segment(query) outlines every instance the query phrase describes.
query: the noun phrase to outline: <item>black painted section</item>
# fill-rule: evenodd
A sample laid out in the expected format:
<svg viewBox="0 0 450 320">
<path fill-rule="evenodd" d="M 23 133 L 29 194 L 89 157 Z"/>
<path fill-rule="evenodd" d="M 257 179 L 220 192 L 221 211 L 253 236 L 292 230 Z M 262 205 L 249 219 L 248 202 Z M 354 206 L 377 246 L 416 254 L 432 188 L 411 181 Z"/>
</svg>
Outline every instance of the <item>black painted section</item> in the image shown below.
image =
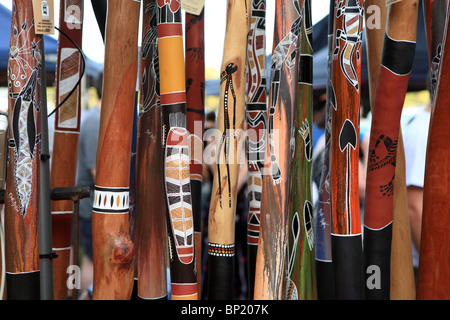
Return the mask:
<svg viewBox="0 0 450 320">
<path fill-rule="evenodd" d="M 371 300 L 390 300 L 390 269 L 391 253 L 392 231 L 392 224 L 389 224 L 388 226 L 380 230 L 371 230 L 364 226 L 364 245 L 365 275 L 365 288 L 366 299 Z M 373 287 L 375 283 L 377 286 Z"/>
<path fill-rule="evenodd" d="M 6 273 L 7 300 L 40 300 L 40 271 L 34 271 L 36 272 L 22 273 Z"/>
<path fill-rule="evenodd" d="M 320 261 L 316 260 L 315 264 L 317 279 L 316 283 L 317 291 L 317 300 L 334 300 L 335 298 L 334 280 L 333 267 L 333 263 L 331 262 Z"/>
<path fill-rule="evenodd" d="M 400 75 L 405 75 L 411 72 L 415 55 L 416 43 L 414 42 L 400 41 L 396 41 L 385 35 L 383 51 L 381 64 L 393 72 Z"/>
<path fill-rule="evenodd" d="M 227 257 L 221 256 L 217 256 L 209 254 L 208 257 L 208 300 L 233 300 L 234 284 L 235 256 Z"/>
</svg>

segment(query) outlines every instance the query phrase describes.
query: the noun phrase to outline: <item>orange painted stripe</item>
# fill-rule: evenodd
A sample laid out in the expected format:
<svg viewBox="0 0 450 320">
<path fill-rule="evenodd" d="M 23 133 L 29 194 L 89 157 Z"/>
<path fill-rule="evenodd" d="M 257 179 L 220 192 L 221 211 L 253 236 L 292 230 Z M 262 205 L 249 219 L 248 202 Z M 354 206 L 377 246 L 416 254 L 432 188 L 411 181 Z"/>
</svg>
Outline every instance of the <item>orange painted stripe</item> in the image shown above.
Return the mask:
<svg viewBox="0 0 450 320">
<path fill-rule="evenodd" d="M 158 41 L 159 53 L 160 79 L 161 79 L 160 85 L 161 105 L 166 103 L 162 100 L 166 98 L 166 94 L 183 92 L 185 96 L 185 73 L 179 71 L 185 69 L 184 59 L 183 38 L 181 37 L 170 37 L 161 39 Z"/>
</svg>

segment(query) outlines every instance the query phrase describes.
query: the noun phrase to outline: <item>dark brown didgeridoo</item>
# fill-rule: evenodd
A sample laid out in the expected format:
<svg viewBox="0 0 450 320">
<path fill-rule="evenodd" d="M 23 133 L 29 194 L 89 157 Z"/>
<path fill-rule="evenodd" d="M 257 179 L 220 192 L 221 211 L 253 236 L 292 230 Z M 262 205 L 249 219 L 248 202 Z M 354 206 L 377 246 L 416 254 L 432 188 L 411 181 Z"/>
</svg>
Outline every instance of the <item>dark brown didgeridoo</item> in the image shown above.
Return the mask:
<svg viewBox="0 0 450 320">
<path fill-rule="evenodd" d="M 448 24 L 450 13 L 449 6 L 447 6 L 447 15 L 442 48 L 440 66 L 437 79 L 437 85 L 435 89 L 430 121 L 425 169 L 423 209 L 417 294 L 417 300 L 450 300 L 450 234 L 448 230 L 450 214 L 448 204 L 448 181 L 450 181 L 450 174 L 447 160 L 450 154 L 448 144 L 450 137 L 448 126 L 450 98 L 448 94 L 448 87 L 450 83 L 448 75 L 450 71 L 450 61 L 448 51 L 450 47 L 450 38 Z"/>
<path fill-rule="evenodd" d="M 288 232 L 289 203 L 291 186 L 291 176 L 294 141 L 293 131 L 294 125 L 294 109 L 297 98 L 298 81 L 299 37 L 301 28 L 303 1 L 292 0 L 294 1 L 277 1 L 275 5 L 275 21 L 273 47 L 271 62 L 271 73 L 269 97 L 269 115 L 267 140 L 268 144 L 266 149 L 261 204 L 261 223 L 256 262 L 254 300 L 280 300 L 285 298 L 286 291 L 285 266 L 286 247 Z"/>
<path fill-rule="evenodd" d="M 252 2 L 250 25 L 247 47 L 247 62 L 248 68 L 246 81 L 247 81 L 246 95 L 247 95 L 246 111 L 247 131 L 247 143 L 246 147 L 248 168 L 248 204 L 247 239 L 248 293 L 249 299 L 253 299 L 253 294 L 255 275 L 255 269 L 260 223 L 261 193 L 262 191 L 262 172 L 264 164 L 264 156 L 266 145 L 267 117 L 267 107 L 266 102 L 267 94 L 265 32 L 266 10 L 266 0 L 257 0 Z"/>
<path fill-rule="evenodd" d="M 204 51 L 205 47 L 204 38 L 204 14 L 205 10 L 204 8 L 198 16 L 186 12 L 185 37 L 186 77 L 186 105 L 187 127 L 189 134 L 190 166 L 190 176 L 192 199 L 192 207 L 194 223 L 195 256 L 197 275 L 198 297 L 201 297 L 201 272 L 202 268 L 201 263 L 202 234 L 201 229 L 202 220 L 201 216 L 202 206 L 202 186 L 203 178 L 202 174 L 203 166 L 203 145 L 205 102 L 205 60 Z"/>
<path fill-rule="evenodd" d="M 221 70 L 220 101 L 219 110 L 217 121 L 218 136 L 216 136 L 216 146 L 215 159 L 216 170 L 214 174 L 208 222 L 208 299 L 215 300 L 232 299 L 234 291 L 235 245 L 235 217 L 240 156 L 243 151 L 245 120 L 245 74 L 247 39 L 249 24 L 250 1 L 227 0 L 227 15 L 224 48 Z"/>
<path fill-rule="evenodd" d="M 7 300 L 38 300 L 40 296 L 40 280 L 38 234 L 40 163 L 40 118 L 41 88 L 40 84 L 41 74 L 41 47 L 43 39 L 42 35 L 35 34 L 34 20 L 31 0 L 27 1 L 13 1 L 12 8 L 10 46 L 8 66 L 8 115 L 9 121 L 7 174 L 5 196 L 5 260 Z"/>
<path fill-rule="evenodd" d="M 104 84 L 97 153 L 97 167 L 92 218 L 94 278 L 93 300 L 101 299 L 126 300 L 130 299 L 133 287 L 134 268 L 133 263 L 134 248 L 130 237 L 129 218 L 129 193 L 131 140 L 137 71 L 137 44 L 140 1 L 120 1 L 116 0 L 108 2 L 108 7 L 105 52 Z"/>
<path fill-rule="evenodd" d="M 157 38 L 156 0 L 144 0 L 143 5 L 143 20 L 141 70 L 142 68 L 139 114 L 137 157 L 137 232 L 138 299 L 167 299 L 167 278 L 166 274 L 168 257 L 167 238 L 166 207 L 162 173 L 164 169 L 164 151 L 161 145 L 162 134 L 161 127 L 161 113 L 159 101 L 159 72 Z M 150 185 L 155 187 L 149 189 Z"/>
<path fill-rule="evenodd" d="M 392 4 L 389 8 L 381 63 L 374 101 L 369 147 L 369 154 L 367 169 L 364 222 L 364 252 L 366 275 L 366 299 L 390 299 L 390 279 L 393 211 L 394 205 L 394 184 L 400 120 L 415 52 L 416 29 L 419 1 L 403 1 Z M 374 281 L 373 274 L 379 275 L 378 285 Z"/>
<path fill-rule="evenodd" d="M 51 188 L 58 187 L 71 187 L 75 186 L 77 159 L 78 141 L 80 129 L 81 105 L 81 91 L 77 84 L 82 72 L 82 61 L 81 54 L 72 41 L 81 49 L 82 45 L 82 27 L 84 6 L 82 0 L 69 2 L 61 0 L 60 7 L 60 19 L 59 28 L 64 34 L 60 33 L 58 41 L 56 80 L 56 105 L 62 104 L 55 113 L 54 119 L 55 123 L 54 130 L 51 176 L 50 184 Z M 73 202 L 69 200 L 51 201 L 52 215 L 52 247 L 58 257 L 53 260 L 53 291 L 55 300 L 61 300 L 67 298 L 67 268 L 70 264 L 70 256 L 72 244 L 72 228 Z M 66 101 L 62 103 L 73 89 L 74 91 Z"/>
</svg>

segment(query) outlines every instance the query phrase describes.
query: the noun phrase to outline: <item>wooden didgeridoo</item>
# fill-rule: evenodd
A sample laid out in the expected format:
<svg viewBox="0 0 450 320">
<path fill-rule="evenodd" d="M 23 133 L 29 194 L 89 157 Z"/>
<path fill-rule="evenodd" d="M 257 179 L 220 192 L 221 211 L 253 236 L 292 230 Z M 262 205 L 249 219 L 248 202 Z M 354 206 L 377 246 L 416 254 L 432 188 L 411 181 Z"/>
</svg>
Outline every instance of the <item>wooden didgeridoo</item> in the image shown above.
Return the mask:
<svg viewBox="0 0 450 320">
<path fill-rule="evenodd" d="M 441 1 L 433 0 L 423 0 L 423 4 L 425 24 L 428 53 L 430 65 L 430 73 L 429 75 L 431 100 L 433 100 L 439 71 L 439 67 L 442 56 L 443 36 L 445 29 L 447 8 L 448 0 Z"/>
<path fill-rule="evenodd" d="M 105 54 L 104 84 L 97 153 L 97 170 L 95 184 L 92 220 L 94 275 L 93 300 L 104 299 L 126 300 L 130 299 L 133 287 L 134 268 L 133 263 L 134 248 L 129 233 L 129 194 L 131 139 L 137 70 L 137 43 L 140 2 L 131 0 L 121 1 L 116 0 L 108 2 Z"/>
<path fill-rule="evenodd" d="M 185 46 L 186 66 L 186 107 L 187 127 L 189 134 L 190 168 L 190 177 L 192 196 L 192 207 L 194 222 L 195 256 L 197 275 L 198 297 L 201 297 L 201 273 L 202 267 L 201 263 L 202 233 L 202 219 L 201 215 L 202 209 L 202 186 L 203 178 L 202 174 L 203 166 L 203 144 L 205 109 L 205 69 L 204 50 L 205 46 L 204 41 L 204 14 L 205 10 L 204 8 L 198 16 L 192 14 L 186 13 L 185 36 L 186 42 Z"/>
<path fill-rule="evenodd" d="M 415 289 L 414 274 L 412 266 L 412 252 L 408 241 L 411 237 L 410 234 L 409 215 L 407 209 L 406 189 L 405 178 L 405 163 L 403 146 L 400 127 L 394 182 L 394 198 L 392 234 L 391 257 L 390 296 L 391 299 L 414 299 L 415 295 Z M 387 9 L 385 0 L 365 0 L 365 16 L 366 26 L 372 23 L 373 28 L 366 27 L 365 32 L 366 37 L 369 84 L 370 105 L 374 105 L 374 99 L 379 71 L 381 64 L 382 51 L 386 27 L 387 13 Z M 373 11 L 373 5 L 380 9 L 379 14 L 375 14 L 377 9 Z M 367 161 L 367 155 L 364 161 Z"/>
<path fill-rule="evenodd" d="M 59 108 L 55 113 L 55 118 L 52 161 L 51 166 L 50 187 L 71 187 L 75 186 L 78 144 L 80 128 L 81 106 L 81 91 L 77 84 L 82 72 L 82 61 L 81 54 L 75 46 L 65 35 L 60 33 L 58 43 L 56 79 L 56 105 L 60 104 L 71 91 L 75 88 L 74 92 Z M 52 247 L 58 257 L 53 260 L 53 292 L 55 300 L 62 300 L 67 298 L 67 268 L 70 264 L 70 256 L 72 244 L 72 230 L 73 204 L 72 200 L 51 201 L 52 217 Z M 84 0 L 69 2 L 60 0 L 60 18 L 59 29 L 63 32 L 81 49 L 82 45 L 82 36 Z"/>
<path fill-rule="evenodd" d="M 332 68 L 331 77 L 336 99 L 332 112 L 331 165 L 332 215 L 332 232 L 331 237 L 335 295 L 336 299 L 360 299 L 364 298 L 363 275 L 363 260 L 358 181 L 359 167 L 359 117 L 361 82 L 361 50 L 363 19 L 362 1 L 347 1 L 340 1 L 333 12 L 334 18 L 334 49 L 332 53 Z"/>
<path fill-rule="evenodd" d="M 450 79 L 447 75 L 450 70 L 450 61 L 448 51 L 450 47 L 450 38 L 448 24 L 450 17 L 450 7 L 448 6 L 441 56 L 440 66 L 432 106 L 425 169 L 423 209 L 419 267 L 417 293 L 417 300 L 450 300 L 450 244 L 449 221 L 450 215 L 448 203 L 448 182 L 450 178 L 448 162 L 450 148 L 448 144 L 450 137 L 448 127 L 448 120 L 450 116 L 448 106 L 449 102 L 448 89 Z"/>
<path fill-rule="evenodd" d="M 304 0 L 302 27 L 300 37 L 300 52 L 298 68 L 298 89 L 294 124 L 295 130 L 295 152 L 292 167 L 292 187 L 289 213 L 288 232 L 289 232 L 286 285 L 286 299 L 293 300 L 317 300 L 317 290 L 316 283 L 313 209 L 311 189 L 312 185 L 311 171 L 312 167 L 312 102 L 313 68 L 312 33 L 311 8 L 311 0 Z"/>
<path fill-rule="evenodd" d="M 294 143 L 294 107 L 297 99 L 299 47 L 303 5 L 304 1 L 276 1 L 275 8 L 275 21 L 269 97 L 268 145 L 266 149 L 261 202 L 261 221 L 256 263 L 254 296 L 254 300 L 280 300 L 285 298 L 286 292 L 286 277 L 285 270 L 288 230 L 289 203 L 291 187 L 291 174 Z"/>
<path fill-rule="evenodd" d="M 372 120 L 369 147 L 369 156 L 367 166 L 366 189 L 364 219 L 364 252 L 366 275 L 366 299 L 390 299 L 390 279 L 393 211 L 394 207 L 394 180 L 396 168 L 396 158 L 400 125 L 400 120 L 415 52 L 415 44 L 419 1 L 403 1 L 392 4 L 389 8 L 381 63 L 372 112 Z M 375 273 L 378 277 L 379 286 L 374 287 L 375 283 L 371 279 Z"/>
<path fill-rule="evenodd" d="M 167 264 L 168 258 L 166 210 L 166 205 L 162 175 L 164 168 L 164 150 L 161 146 L 162 133 L 161 126 L 161 110 L 159 104 L 159 69 L 157 39 L 156 0 L 144 0 L 143 5 L 143 20 L 141 70 L 142 68 L 139 114 L 137 157 L 137 231 L 138 296 L 141 299 L 167 299 Z M 149 185 L 153 184 L 154 188 L 149 189 Z"/>
<path fill-rule="evenodd" d="M 8 66 L 8 98 L 9 130 L 7 174 L 5 196 L 5 246 L 7 299 L 14 300 L 19 299 L 32 300 L 40 298 L 40 278 L 38 240 L 38 223 L 40 167 L 40 112 L 39 106 L 41 98 L 40 78 L 41 74 L 41 48 L 42 35 L 35 34 L 33 18 L 32 0 L 27 1 L 13 1 L 9 57 Z"/>
<path fill-rule="evenodd" d="M 247 134 L 247 142 L 246 146 L 248 170 L 248 184 L 247 188 L 248 206 L 249 210 L 247 224 L 247 245 L 248 299 L 253 299 L 255 275 L 255 268 L 260 225 L 261 191 L 262 193 L 262 172 L 264 165 L 264 156 L 266 145 L 267 117 L 267 95 L 266 58 L 265 35 L 266 7 L 266 0 L 253 0 L 251 10 L 250 27 L 247 46 L 247 64 L 246 93 L 247 97 L 246 110 Z"/>
<path fill-rule="evenodd" d="M 171 296 L 173 300 L 185 299 L 198 300 L 196 267 L 195 269 L 194 233 L 190 179 L 190 166 L 188 136 L 186 121 L 186 101 L 185 68 L 182 31 L 181 5 L 179 0 L 173 0 L 169 2 L 162 0 L 157 0 L 158 26 L 157 24 L 160 79 L 160 95 L 163 147 L 165 152 L 164 159 L 164 180 L 167 205 L 167 218 L 169 241 L 171 284 Z"/>
<path fill-rule="evenodd" d="M 331 158 L 331 121 L 332 109 L 335 104 L 335 96 L 334 89 L 331 82 L 331 71 L 332 61 L 331 57 L 333 50 L 334 14 L 333 16 L 335 1 L 330 0 L 330 7 L 328 19 L 328 54 L 327 77 L 325 115 L 325 148 L 321 176 L 318 188 L 319 189 L 317 209 L 315 224 L 315 256 L 317 296 L 319 300 L 333 300 L 335 295 L 331 245 L 331 213 L 332 209 L 331 188 L 331 174 L 330 170 Z"/>
<path fill-rule="evenodd" d="M 214 300 L 233 299 L 234 287 L 235 252 L 235 220 L 238 176 L 240 167 L 239 160 L 243 150 L 245 122 L 245 77 L 247 46 L 247 36 L 249 28 L 250 1 L 227 0 L 227 18 L 223 57 L 221 70 L 220 101 L 217 125 L 220 136 L 216 136 L 217 141 L 215 154 L 216 170 L 214 174 L 208 222 L 208 299 Z"/>
</svg>

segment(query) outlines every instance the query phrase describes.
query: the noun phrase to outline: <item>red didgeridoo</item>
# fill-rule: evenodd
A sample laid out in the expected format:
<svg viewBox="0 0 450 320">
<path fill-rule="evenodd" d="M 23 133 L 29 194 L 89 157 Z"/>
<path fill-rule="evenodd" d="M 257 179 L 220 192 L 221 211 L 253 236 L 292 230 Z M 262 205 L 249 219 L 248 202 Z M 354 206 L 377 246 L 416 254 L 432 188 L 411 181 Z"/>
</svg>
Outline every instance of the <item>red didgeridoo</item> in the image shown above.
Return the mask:
<svg viewBox="0 0 450 320">
<path fill-rule="evenodd" d="M 372 112 L 372 118 L 367 169 L 364 222 L 364 253 L 367 282 L 369 283 L 374 271 L 373 266 L 377 266 L 380 276 L 380 286 L 376 288 L 366 283 L 366 299 L 390 299 L 390 278 L 393 210 L 394 206 L 394 183 L 401 114 L 408 85 L 409 78 L 415 53 L 415 44 L 418 9 L 418 1 L 402 1 L 391 5 L 389 9 L 381 63 Z"/>
<path fill-rule="evenodd" d="M 332 66 L 331 77 L 333 89 L 335 93 L 335 103 L 332 107 L 331 160 L 332 227 L 331 240 L 335 295 L 336 299 L 360 299 L 364 298 L 363 277 L 363 261 L 358 179 L 359 169 L 359 115 L 361 84 L 361 49 L 363 21 L 363 1 L 341 1 L 330 14 L 334 14 L 334 29 L 333 33 L 334 47 L 332 54 Z"/>
</svg>

